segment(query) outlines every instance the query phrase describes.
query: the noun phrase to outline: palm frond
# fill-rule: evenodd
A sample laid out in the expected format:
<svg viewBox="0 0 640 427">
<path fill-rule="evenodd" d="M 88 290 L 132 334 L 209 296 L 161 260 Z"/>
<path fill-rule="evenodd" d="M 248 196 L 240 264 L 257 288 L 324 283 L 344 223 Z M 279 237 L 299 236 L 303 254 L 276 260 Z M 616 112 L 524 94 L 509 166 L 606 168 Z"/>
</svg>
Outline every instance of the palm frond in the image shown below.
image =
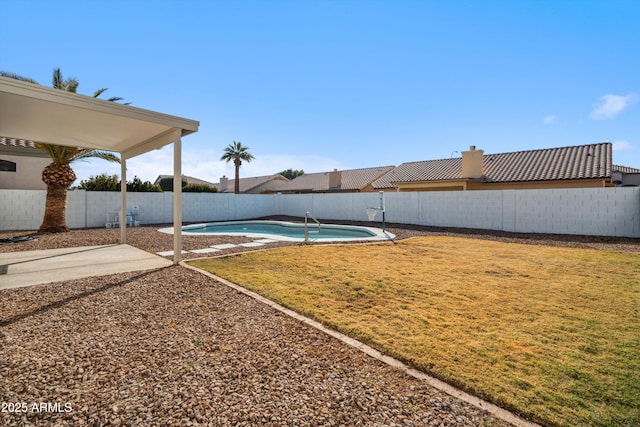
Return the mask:
<svg viewBox="0 0 640 427">
<path fill-rule="evenodd" d="M 65 90 L 69 92 L 76 93 L 77 91 L 77 87 L 79 86 L 79 82 L 77 79 L 73 78 L 69 78 L 64 81 L 64 90 Z"/>
<path fill-rule="evenodd" d="M 97 98 L 103 93 L 107 90 L 109 89 L 107 88 L 102 88 L 97 90 L 96 90 L 93 95 L 94 98 Z"/>
<path fill-rule="evenodd" d="M 53 144 L 40 143 L 36 142 L 36 147 L 41 150 L 47 152 L 51 158 L 53 162 L 60 163 L 70 163 L 73 159 L 82 149 L 75 147 L 65 146 Z"/>
<path fill-rule="evenodd" d="M 249 162 L 255 158 L 248 151 L 250 147 L 243 146 L 241 142 L 232 141 L 234 142 L 228 145 L 223 151 L 223 154 L 220 160 L 225 160 L 227 163 L 231 161 L 244 160 Z"/>
<path fill-rule="evenodd" d="M 52 87 L 58 89 L 69 92 L 76 93 L 79 85 L 79 81 L 73 77 L 65 79 L 63 77 L 60 68 L 56 68 L 53 73 L 52 82 Z"/>
<path fill-rule="evenodd" d="M 15 73 L 6 71 L 0 71 L 0 76 L 14 79 L 31 83 L 38 84 L 40 84 L 39 83 L 32 79 L 27 77 L 25 77 Z"/>
<path fill-rule="evenodd" d="M 63 79 L 60 68 L 56 68 L 53 72 L 52 83 L 52 87 L 58 89 L 62 89 L 63 81 Z"/>
<path fill-rule="evenodd" d="M 95 150 L 89 150 L 83 149 L 81 153 L 80 152 L 74 157 L 72 161 L 83 160 L 90 158 L 97 158 L 111 162 L 120 163 L 120 158 L 114 154 L 110 152 Z"/>
</svg>

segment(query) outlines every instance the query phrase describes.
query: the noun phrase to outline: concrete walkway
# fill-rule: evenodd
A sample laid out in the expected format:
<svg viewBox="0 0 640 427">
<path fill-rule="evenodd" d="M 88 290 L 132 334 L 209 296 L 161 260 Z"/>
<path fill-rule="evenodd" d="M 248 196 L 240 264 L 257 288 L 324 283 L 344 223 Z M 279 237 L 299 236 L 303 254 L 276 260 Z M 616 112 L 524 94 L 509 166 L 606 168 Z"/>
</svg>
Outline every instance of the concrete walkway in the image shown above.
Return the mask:
<svg viewBox="0 0 640 427">
<path fill-rule="evenodd" d="M 99 276 L 125 272 L 155 269 L 172 265 L 171 261 L 127 245 L 106 245 L 20 252 L 0 253 L 0 290 L 75 279 L 93 276 Z"/>
</svg>

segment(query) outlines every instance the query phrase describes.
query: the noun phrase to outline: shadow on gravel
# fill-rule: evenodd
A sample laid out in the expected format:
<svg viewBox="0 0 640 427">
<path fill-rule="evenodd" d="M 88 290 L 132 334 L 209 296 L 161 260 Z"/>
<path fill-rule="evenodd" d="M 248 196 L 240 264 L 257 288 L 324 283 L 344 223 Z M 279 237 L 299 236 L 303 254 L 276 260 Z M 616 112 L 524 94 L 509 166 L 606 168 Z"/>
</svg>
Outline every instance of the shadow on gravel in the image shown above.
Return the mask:
<svg viewBox="0 0 640 427">
<path fill-rule="evenodd" d="M 105 285 L 76 295 L 70 296 L 59 301 L 53 302 L 25 313 L 19 314 L 5 320 L 0 320 L 0 327 L 4 327 L 26 318 L 44 313 L 50 310 L 62 307 L 71 302 L 87 297 L 115 288 L 134 282 L 137 280 L 149 275 L 170 267 L 165 267 L 158 269 L 148 270 L 119 282 L 111 283 Z"/>
</svg>

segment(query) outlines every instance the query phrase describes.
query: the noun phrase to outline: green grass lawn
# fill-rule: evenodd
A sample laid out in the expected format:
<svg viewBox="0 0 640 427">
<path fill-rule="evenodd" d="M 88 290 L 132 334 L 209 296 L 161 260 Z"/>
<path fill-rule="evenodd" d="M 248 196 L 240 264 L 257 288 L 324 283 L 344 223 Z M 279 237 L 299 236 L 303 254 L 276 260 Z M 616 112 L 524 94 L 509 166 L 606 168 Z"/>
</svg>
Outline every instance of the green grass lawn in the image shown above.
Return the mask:
<svg viewBox="0 0 640 427">
<path fill-rule="evenodd" d="M 547 425 L 640 426 L 640 256 L 619 252 L 512 244 L 464 238 L 442 237 L 420 237 L 393 244 L 293 247 L 200 261 L 190 263 L 261 294 L 285 306 L 315 319 L 452 384 L 533 420 Z"/>
</svg>

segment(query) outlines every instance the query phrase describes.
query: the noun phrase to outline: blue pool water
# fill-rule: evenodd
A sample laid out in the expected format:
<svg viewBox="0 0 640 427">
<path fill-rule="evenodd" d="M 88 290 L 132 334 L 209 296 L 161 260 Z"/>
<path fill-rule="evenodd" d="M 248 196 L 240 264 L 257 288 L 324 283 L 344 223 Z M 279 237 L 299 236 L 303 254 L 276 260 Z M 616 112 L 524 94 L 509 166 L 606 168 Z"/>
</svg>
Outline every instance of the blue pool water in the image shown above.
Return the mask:
<svg viewBox="0 0 640 427">
<path fill-rule="evenodd" d="M 228 222 L 209 223 L 186 226 L 182 227 L 183 235 L 221 234 L 228 235 L 240 235 L 250 237 L 259 237 L 287 241 L 304 241 L 304 224 L 293 223 L 280 221 L 232 221 Z M 366 227 L 328 224 L 322 224 L 318 227 L 317 223 L 308 223 L 308 240 L 335 241 L 374 240 L 385 240 L 396 237 L 388 233 L 384 233 L 381 229 Z"/>
</svg>

